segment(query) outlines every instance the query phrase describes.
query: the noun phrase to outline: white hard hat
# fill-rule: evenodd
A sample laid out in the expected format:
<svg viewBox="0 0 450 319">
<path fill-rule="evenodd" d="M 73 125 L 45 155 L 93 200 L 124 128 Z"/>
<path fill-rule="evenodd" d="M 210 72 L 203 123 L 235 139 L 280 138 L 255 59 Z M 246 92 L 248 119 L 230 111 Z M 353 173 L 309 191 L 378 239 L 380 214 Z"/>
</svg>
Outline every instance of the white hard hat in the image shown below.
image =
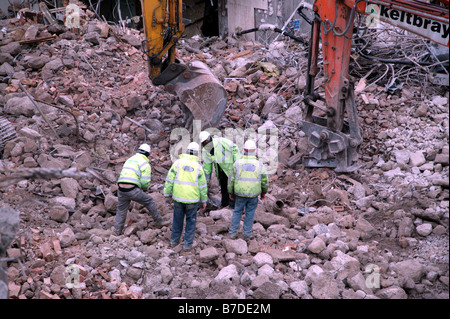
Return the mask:
<svg viewBox="0 0 450 319">
<path fill-rule="evenodd" d="M 201 143 L 202 143 L 210 137 L 210 134 L 206 131 L 202 131 L 201 133 L 200 131 L 199 138 Z"/>
<path fill-rule="evenodd" d="M 145 152 L 150 153 L 151 151 L 151 149 L 149 145 L 147 144 L 142 144 L 141 146 L 140 144 L 139 150 L 141 150 Z"/>
<path fill-rule="evenodd" d="M 199 144 L 195 142 L 192 142 L 188 145 L 187 150 L 189 150 L 197 152 L 199 151 Z"/>
<path fill-rule="evenodd" d="M 252 140 L 247 140 L 244 145 L 244 150 L 256 150 L 256 143 Z"/>
</svg>

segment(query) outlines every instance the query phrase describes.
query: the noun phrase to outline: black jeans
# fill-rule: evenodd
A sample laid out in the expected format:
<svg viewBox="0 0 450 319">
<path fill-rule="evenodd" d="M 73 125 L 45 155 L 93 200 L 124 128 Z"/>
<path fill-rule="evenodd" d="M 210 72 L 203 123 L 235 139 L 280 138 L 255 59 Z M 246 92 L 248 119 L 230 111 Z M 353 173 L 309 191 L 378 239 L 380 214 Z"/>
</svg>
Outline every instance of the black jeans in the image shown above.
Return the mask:
<svg viewBox="0 0 450 319">
<path fill-rule="evenodd" d="M 219 183 L 221 190 L 221 198 L 222 196 L 221 202 L 221 206 L 224 207 L 230 206 L 230 208 L 234 209 L 235 204 L 235 200 L 230 200 L 228 190 L 228 177 L 225 173 L 220 167 L 221 166 L 217 165 L 218 169 L 218 177 Z"/>
</svg>

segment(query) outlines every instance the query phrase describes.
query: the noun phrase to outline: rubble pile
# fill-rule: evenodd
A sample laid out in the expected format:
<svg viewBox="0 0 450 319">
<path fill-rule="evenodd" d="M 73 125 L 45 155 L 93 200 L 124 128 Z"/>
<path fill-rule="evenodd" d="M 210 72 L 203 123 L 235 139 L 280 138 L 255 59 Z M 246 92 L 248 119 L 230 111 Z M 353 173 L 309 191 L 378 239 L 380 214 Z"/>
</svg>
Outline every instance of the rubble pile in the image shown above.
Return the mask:
<svg viewBox="0 0 450 319">
<path fill-rule="evenodd" d="M 306 169 L 300 163 L 309 150 L 306 138 L 295 123 L 302 118 L 302 101 L 306 80 L 307 49 L 298 43 L 278 41 L 268 46 L 239 40 L 195 37 L 179 41 L 178 56 L 184 61 L 199 59 L 208 65 L 229 93 L 228 107 L 217 129 L 273 127 L 278 129 L 279 147 L 277 172 L 271 175 L 269 193 L 259 204 L 255 215 L 254 238 L 249 241 L 227 238 L 232 213 L 231 209 L 212 210 L 197 217 L 196 246 L 191 252 L 170 246 L 170 227 L 152 228 L 150 215 L 138 204 L 132 205 L 124 235 L 116 236 L 112 233 L 117 205 L 117 177 L 124 162 L 143 141 L 152 145 L 151 165 L 153 170 L 151 192 L 162 215 L 172 215 L 172 209 L 163 200 L 162 189 L 167 171 L 172 163 L 169 155 L 171 129 L 185 126 L 183 107 L 176 97 L 151 84 L 140 48 L 143 35 L 133 29 L 122 35 L 116 28 L 95 20 L 92 15 L 78 33 L 58 25 L 47 26 L 10 19 L 1 22 L 5 32 L 0 32 L 0 115 L 14 126 L 18 136 L 5 142 L 0 164 L 0 205 L 13 207 L 20 212 L 20 228 L 8 251 L 9 298 L 29 299 L 132 298 L 252 298 L 256 299 L 335 298 L 353 299 L 396 298 L 448 298 L 449 144 L 448 93 L 438 88 L 426 91 L 405 85 L 398 93 L 390 94 L 377 85 L 356 92 L 364 140 L 360 153 L 362 168 L 356 173 L 344 176 L 327 169 Z M 55 170 L 73 173 L 51 178 L 45 173 Z M 25 169 L 35 173 L 31 179 L 20 175 Z M 212 194 L 221 194 L 213 177 Z M 315 86 L 320 86 L 324 79 L 319 78 Z"/>
</svg>

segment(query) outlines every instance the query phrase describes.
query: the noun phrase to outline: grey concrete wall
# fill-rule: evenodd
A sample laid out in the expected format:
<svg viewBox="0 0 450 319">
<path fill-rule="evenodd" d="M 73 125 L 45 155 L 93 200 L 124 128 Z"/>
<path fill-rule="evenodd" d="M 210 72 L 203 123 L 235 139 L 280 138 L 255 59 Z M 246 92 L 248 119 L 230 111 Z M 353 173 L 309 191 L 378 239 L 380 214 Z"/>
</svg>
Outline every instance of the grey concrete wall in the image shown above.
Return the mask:
<svg viewBox="0 0 450 319">
<path fill-rule="evenodd" d="M 8 13 L 8 8 L 10 5 L 8 1 L 9 0 L 0 0 L 0 9 L 2 10 L 3 14 L 7 15 Z M 38 3 L 34 3 L 31 8 L 32 10 L 39 11 L 39 7 Z M 15 1 L 11 0 L 9 1 L 12 3 Z"/>
<path fill-rule="evenodd" d="M 220 0 L 219 3 L 219 24 L 220 32 L 222 37 L 233 34 L 237 31 L 247 30 L 267 23 L 275 25 L 281 29 L 302 0 L 248 0 L 244 1 L 236 0 Z M 278 34 L 270 31 L 264 32 L 258 32 L 245 35 L 243 38 L 249 40 L 256 40 L 264 42 L 273 40 Z M 292 20 L 300 20 L 300 33 L 309 33 L 311 27 L 296 13 Z M 312 4 L 315 0 L 305 0 Z M 308 14 L 312 17 L 312 13 Z M 307 13 L 306 9 L 304 12 Z"/>
</svg>

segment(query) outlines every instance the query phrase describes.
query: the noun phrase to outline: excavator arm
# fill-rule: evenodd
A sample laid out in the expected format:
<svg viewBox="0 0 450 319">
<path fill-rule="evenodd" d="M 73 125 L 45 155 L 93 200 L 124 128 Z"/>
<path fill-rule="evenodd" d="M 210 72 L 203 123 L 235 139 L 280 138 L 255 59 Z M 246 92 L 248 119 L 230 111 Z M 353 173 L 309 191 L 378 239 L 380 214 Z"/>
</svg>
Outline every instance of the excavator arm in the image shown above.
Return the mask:
<svg viewBox="0 0 450 319">
<path fill-rule="evenodd" d="M 184 32 L 184 26 L 182 22 L 181 10 L 182 0 L 172 1 L 163 0 L 159 1 L 154 1 L 142 0 L 142 7 L 144 22 L 144 28 L 146 37 L 145 46 L 145 51 L 148 57 L 149 71 L 149 76 L 156 85 L 164 84 L 171 78 L 162 76 L 163 69 L 163 61 L 167 63 L 175 63 L 175 46 L 178 40 Z M 165 55 L 167 55 L 167 61 L 164 60 Z"/>
<path fill-rule="evenodd" d="M 380 21 L 394 25 L 419 35 L 442 45 L 449 46 L 449 17 L 448 0 L 441 0 L 445 7 L 427 4 L 419 1 L 409 0 L 386 1 L 376 0 L 316 0 L 313 7 L 315 17 L 312 26 L 311 38 L 309 51 L 308 72 L 306 91 L 304 102 L 306 109 L 303 120 L 299 123 L 313 148 L 309 156 L 305 160 L 305 165 L 309 167 L 332 167 L 338 172 L 351 172 L 359 169 L 358 158 L 358 152 L 362 139 L 354 96 L 353 85 L 348 78 L 354 20 L 357 12 L 367 15 L 367 24 L 372 24 Z M 320 43 L 322 43 L 323 70 L 325 77 L 325 97 L 314 92 L 314 81 L 319 71 L 318 62 Z M 312 115 L 316 107 L 325 111 L 325 118 Z M 321 107 L 317 100 L 325 101 L 325 108 Z"/>
<path fill-rule="evenodd" d="M 225 89 L 203 62 L 199 61 L 191 61 L 185 64 L 176 59 L 176 45 L 184 31 L 182 12 L 182 0 L 141 0 L 144 24 L 145 38 L 143 49 L 149 66 L 149 76 L 154 85 L 163 85 L 167 91 L 178 96 L 180 100 L 190 111 L 194 119 L 201 120 L 202 128 L 216 126 L 220 120 L 226 108 L 227 94 Z"/>
</svg>

